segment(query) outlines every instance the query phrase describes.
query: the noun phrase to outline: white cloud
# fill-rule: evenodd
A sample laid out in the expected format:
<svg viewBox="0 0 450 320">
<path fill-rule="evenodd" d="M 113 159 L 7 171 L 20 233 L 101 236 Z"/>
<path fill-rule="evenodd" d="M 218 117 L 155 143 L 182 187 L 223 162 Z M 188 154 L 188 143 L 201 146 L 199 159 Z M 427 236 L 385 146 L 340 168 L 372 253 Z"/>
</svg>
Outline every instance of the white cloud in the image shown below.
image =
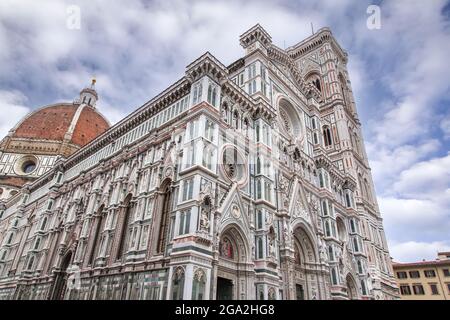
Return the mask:
<svg viewBox="0 0 450 320">
<path fill-rule="evenodd" d="M 407 196 L 423 198 L 432 196 L 434 198 L 439 197 L 441 201 L 446 199 L 444 193 L 450 186 L 450 152 L 447 156 L 439 158 L 435 158 L 415 164 L 401 173 L 398 180 L 394 184 L 393 189 L 397 192 Z"/>
<path fill-rule="evenodd" d="M 425 260 L 435 260 L 438 252 L 450 251 L 450 243 L 443 241 L 426 242 L 414 241 L 409 241 L 407 242 L 397 243 L 393 242 L 390 246 L 390 252 L 392 257 L 395 262 L 415 262 Z"/>
<path fill-rule="evenodd" d="M 4 137 L 8 132 L 11 129 L 15 126 L 19 119 L 20 119 L 30 112 L 29 108 L 24 105 L 27 99 L 21 92 L 17 91 L 12 91 L 0 90 L 0 107 L 2 111 L 0 118 L 0 139 Z"/>
</svg>

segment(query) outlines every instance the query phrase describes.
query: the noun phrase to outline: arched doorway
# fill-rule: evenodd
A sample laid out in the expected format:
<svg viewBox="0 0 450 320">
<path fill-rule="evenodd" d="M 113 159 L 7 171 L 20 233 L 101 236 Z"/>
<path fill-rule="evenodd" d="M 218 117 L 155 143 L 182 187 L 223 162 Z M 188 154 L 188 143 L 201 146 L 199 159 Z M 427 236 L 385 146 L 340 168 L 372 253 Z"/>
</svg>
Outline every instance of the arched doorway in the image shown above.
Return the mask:
<svg viewBox="0 0 450 320">
<path fill-rule="evenodd" d="M 67 270 L 71 262 L 72 256 L 72 251 L 69 251 L 64 257 L 61 264 L 60 271 L 57 273 L 55 281 L 55 285 L 52 298 L 54 300 L 62 300 L 65 298 L 65 294 L 67 286 L 67 283 L 69 275 L 68 276 Z"/>
<path fill-rule="evenodd" d="M 245 272 L 248 254 L 248 247 L 241 232 L 234 226 L 227 228 L 222 234 L 219 243 L 219 252 L 217 272 L 216 283 L 216 294 L 215 296 L 217 300 L 239 300 L 246 299 L 248 290 L 247 285 L 248 278 Z"/>
<path fill-rule="evenodd" d="M 356 284 L 353 278 L 349 273 L 346 277 L 347 291 L 348 298 L 349 300 L 358 299 Z"/>
<path fill-rule="evenodd" d="M 295 290 L 293 299 L 300 300 L 308 300 L 317 299 L 317 293 L 313 294 L 311 292 L 312 285 L 310 275 L 314 274 L 314 267 L 317 260 L 315 247 L 308 234 L 303 227 L 297 227 L 294 232 L 294 278 Z"/>
</svg>

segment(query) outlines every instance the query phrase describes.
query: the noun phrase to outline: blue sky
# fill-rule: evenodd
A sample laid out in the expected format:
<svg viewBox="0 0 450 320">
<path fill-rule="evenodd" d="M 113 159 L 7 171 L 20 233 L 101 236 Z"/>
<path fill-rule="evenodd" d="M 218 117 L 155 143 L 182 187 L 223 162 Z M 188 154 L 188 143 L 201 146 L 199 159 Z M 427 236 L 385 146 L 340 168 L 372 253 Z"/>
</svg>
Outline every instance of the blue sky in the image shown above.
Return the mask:
<svg viewBox="0 0 450 320">
<path fill-rule="evenodd" d="M 123 3 L 108 1 L 46 1 L 2 0 L 0 4 L 0 136 L 4 136 L 22 116 L 34 108 L 59 101 L 70 101 L 77 96 L 80 89 L 95 75 L 100 99 L 97 107 L 114 123 L 183 76 L 186 65 L 208 50 L 226 65 L 243 55 L 238 36 L 258 22 L 271 34 L 275 44 L 281 47 L 292 46 L 311 34 L 311 21 L 316 30 L 327 25 L 349 55 L 349 71 L 360 117 L 391 253 L 396 261 L 434 259 L 438 250 L 450 250 L 450 112 L 449 108 L 450 88 L 450 4 L 444 0 L 367 1 L 363 0 L 303 1 L 143 1 L 132 0 Z M 369 30 L 366 25 L 367 8 L 372 3 L 381 7 L 381 30 Z M 66 28 L 69 5 L 78 5 L 81 10 L 80 30 Z"/>
</svg>

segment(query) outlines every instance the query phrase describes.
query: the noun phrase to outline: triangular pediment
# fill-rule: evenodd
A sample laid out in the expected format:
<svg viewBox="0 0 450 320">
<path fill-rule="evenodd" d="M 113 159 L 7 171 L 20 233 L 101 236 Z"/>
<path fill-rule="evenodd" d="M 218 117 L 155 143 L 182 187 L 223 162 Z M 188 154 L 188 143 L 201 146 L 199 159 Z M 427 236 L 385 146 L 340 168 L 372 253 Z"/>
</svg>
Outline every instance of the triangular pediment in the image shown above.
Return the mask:
<svg viewBox="0 0 450 320">
<path fill-rule="evenodd" d="M 311 213 L 310 213 L 305 191 L 300 181 L 296 177 L 292 187 L 292 195 L 291 201 L 289 207 L 289 213 L 291 217 L 291 221 L 299 219 L 311 225 L 312 225 Z"/>
<path fill-rule="evenodd" d="M 234 185 L 230 190 L 221 206 L 218 211 L 222 213 L 219 221 L 218 230 L 219 234 L 230 224 L 235 224 L 241 227 L 243 232 L 248 235 L 250 231 L 250 225 L 248 213 L 248 208 L 245 206 L 239 193 L 239 189 Z"/>
</svg>

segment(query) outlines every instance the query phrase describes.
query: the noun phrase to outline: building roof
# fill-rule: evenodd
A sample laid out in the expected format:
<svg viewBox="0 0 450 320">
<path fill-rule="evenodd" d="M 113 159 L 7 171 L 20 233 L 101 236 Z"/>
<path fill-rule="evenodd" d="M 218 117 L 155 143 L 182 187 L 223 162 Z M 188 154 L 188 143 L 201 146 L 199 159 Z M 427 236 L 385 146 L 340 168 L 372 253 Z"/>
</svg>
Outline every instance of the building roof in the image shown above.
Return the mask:
<svg viewBox="0 0 450 320">
<path fill-rule="evenodd" d="M 440 259 L 442 260 L 424 261 L 408 263 L 401 263 L 393 262 L 393 264 L 392 265 L 394 269 L 397 268 L 419 267 L 432 266 L 450 265 L 450 259 Z"/>
<path fill-rule="evenodd" d="M 62 141 L 67 140 L 68 143 L 72 143 L 81 147 L 85 145 L 99 135 L 104 132 L 109 128 L 109 123 L 95 108 L 85 105 L 80 109 L 80 104 L 74 103 L 61 103 L 43 107 L 32 112 L 23 119 L 10 133 L 10 138 L 18 138 L 43 140 Z"/>
</svg>

